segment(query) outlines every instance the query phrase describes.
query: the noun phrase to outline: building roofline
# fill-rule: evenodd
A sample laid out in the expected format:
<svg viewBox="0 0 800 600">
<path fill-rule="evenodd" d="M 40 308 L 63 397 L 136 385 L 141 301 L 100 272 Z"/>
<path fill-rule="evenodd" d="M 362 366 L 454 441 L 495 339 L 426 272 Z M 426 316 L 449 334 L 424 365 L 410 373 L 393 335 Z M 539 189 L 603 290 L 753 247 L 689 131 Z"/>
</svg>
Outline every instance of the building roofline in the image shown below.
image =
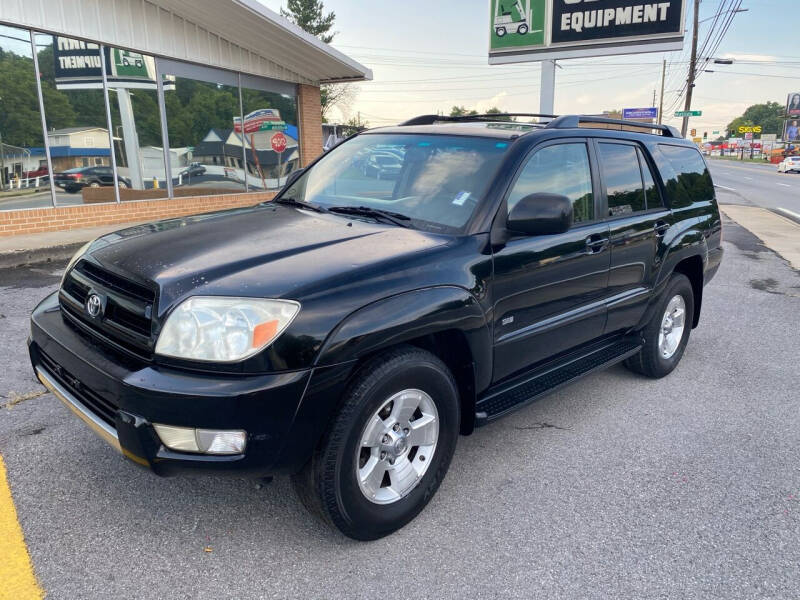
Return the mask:
<svg viewBox="0 0 800 600">
<path fill-rule="evenodd" d="M 308 33 L 295 24 L 265 6 L 256 0 L 232 0 L 232 2 L 241 6 L 254 13 L 261 18 L 267 20 L 291 33 L 300 40 L 331 57 L 347 67 L 360 72 L 360 76 L 321 81 L 321 83 L 330 83 L 351 81 L 372 80 L 373 76 L 372 70 L 368 68 L 312 35 Z"/>
</svg>

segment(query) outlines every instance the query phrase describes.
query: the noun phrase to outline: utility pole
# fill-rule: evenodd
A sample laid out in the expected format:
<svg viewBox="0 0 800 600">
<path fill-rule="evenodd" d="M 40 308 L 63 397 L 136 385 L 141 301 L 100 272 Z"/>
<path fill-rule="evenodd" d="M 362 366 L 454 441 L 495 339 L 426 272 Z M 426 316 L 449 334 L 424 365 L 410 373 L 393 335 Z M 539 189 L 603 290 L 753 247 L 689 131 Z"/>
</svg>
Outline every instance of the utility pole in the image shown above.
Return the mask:
<svg viewBox="0 0 800 600">
<path fill-rule="evenodd" d="M 665 81 L 666 59 L 663 59 L 662 66 L 661 88 L 659 104 L 658 117 L 657 123 L 660 125 L 662 122 L 663 114 L 662 116 L 663 110 L 664 88 Z"/>
<path fill-rule="evenodd" d="M 696 68 L 699 18 L 699 10 L 700 0 L 694 0 L 693 34 L 692 39 L 692 45 L 690 61 L 689 73 L 687 81 L 686 97 L 684 109 L 686 111 L 691 110 L 691 102 L 694 85 Z M 688 117 L 683 117 L 681 133 L 684 138 L 688 128 Z"/>
<path fill-rule="evenodd" d="M 654 89 L 653 92 L 653 99 L 651 105 L 651 106 L 655 106 L 656 96 L 656 89 Z"/>
</svg>

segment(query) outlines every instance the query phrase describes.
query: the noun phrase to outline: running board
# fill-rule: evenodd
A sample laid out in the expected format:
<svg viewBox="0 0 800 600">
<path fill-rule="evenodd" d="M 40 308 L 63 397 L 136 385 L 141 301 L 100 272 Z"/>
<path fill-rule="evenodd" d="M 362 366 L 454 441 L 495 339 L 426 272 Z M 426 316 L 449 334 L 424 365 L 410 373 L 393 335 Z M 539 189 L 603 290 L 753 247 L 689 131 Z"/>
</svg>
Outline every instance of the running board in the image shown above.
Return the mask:
<svg viewBox="0 0 800 600">
<path fill-rule="evenodd" d="M 476 405 L 475 426 L 482 426 L 510 412 L 528 404 L 589 374 L 622 361 L 641 350 L 642 342 L 640 338 L 631 336 L 593 346 L 578 354 L 568 355 L 559 362 L 549 364 L 529 374 L 525 374 L 495 390 L 489 390 L 486 396 L 478 400 Z"/>
</svg>

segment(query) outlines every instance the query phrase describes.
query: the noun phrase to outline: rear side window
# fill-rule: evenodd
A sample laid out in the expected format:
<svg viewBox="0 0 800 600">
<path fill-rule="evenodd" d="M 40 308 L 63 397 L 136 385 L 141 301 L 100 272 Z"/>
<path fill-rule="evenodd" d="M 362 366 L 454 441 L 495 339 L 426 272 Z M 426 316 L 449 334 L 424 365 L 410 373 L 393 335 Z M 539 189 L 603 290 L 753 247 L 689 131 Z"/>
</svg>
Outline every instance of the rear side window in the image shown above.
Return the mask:
<svg viewBox="0 0 800 600">
<path fill-rule="evenodd" d="M 694 148 L 664 144 L 657 144 L 663 160 L 657 160 L 657 166 L 661 174 L 670 203 L 671 208 L 687 206 L 694 202 L 707 201 L 714 198 L 713 183 L 704 161 L 698 150 Z"/>
<path fill-rule="evenodd" d="M 608 216 L 618 216 L 646 210 L 645 195 L 636 147 L 629 145 L 606 143 L 599 143 L 599 150 L 600 160 L 608 204 Z"/>
<path fill-rule="evenodd" d="M 545 147 L 537 151 L 527 162 L 514 185 L 508 197 L 508 209 L 509 213 L 522 197 L 535 193 L 552 193 L 566 196 L 573 202 L 573 217 L 575 223 L 589 221 L 594 218 L 592 183 L 587 147 L 585 143 L 565 143 Z"/>
</svg>

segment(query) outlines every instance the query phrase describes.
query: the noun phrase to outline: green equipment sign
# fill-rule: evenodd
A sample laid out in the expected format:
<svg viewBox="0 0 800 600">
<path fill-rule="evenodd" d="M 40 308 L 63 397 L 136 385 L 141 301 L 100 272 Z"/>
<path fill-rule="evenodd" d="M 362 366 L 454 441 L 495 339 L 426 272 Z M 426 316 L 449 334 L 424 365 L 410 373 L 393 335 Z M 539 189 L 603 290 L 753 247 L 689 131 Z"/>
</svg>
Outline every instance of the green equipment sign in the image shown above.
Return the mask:
<svg viewBox="0 0 800 600">
<path fill-rule="evenodd" d="M 685 117 L 702 116 L 702 110 L 692 110 L 690 111 L 676 111 L 674 114 L 675 117 Z"/>
<path fill-rule="evenodd" d="M 545 0 L 490 0 L 491 13 L 490 18 L 492 29 L 490 35 L 490 50 L 534 46 L 543 46 L 545 41 L 544 32 L 545 8 Z"/>
</svg>

